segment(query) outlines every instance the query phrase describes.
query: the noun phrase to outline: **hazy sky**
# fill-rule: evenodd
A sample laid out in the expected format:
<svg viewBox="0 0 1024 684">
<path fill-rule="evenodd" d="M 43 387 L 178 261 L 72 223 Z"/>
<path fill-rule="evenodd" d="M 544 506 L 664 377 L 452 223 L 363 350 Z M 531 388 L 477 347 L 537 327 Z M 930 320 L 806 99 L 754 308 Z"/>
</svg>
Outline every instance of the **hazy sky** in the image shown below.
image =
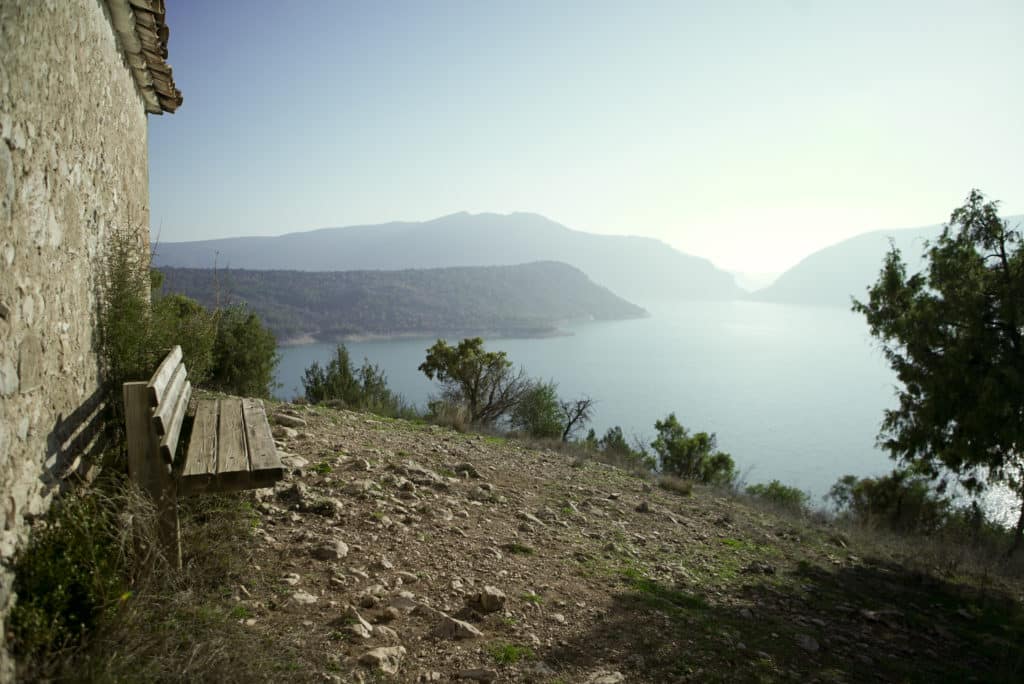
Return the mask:
<svg viewBox="0 0 1024 684">
<path fill-rule="evenodd" d="M 185 103 L 174 116 L 150 117 L 150 175 L 153 230 L 164 242 L 239 235 L 269 235 L 333 226 L 431 218 L 459 211 L 533 211 L 582 231 L 653 236 L 725 268 L 751 272 L 780 271 L 819 248 L 865 230 L 941 223 L 974 186 L 1003 201 L 1006 213 L 1024 212 L 1024 39 L 1024 1 L 903 2 L 793 1 L 701 2 L 319 2 L 167 0 L 171 64 Z"/>
</svg>

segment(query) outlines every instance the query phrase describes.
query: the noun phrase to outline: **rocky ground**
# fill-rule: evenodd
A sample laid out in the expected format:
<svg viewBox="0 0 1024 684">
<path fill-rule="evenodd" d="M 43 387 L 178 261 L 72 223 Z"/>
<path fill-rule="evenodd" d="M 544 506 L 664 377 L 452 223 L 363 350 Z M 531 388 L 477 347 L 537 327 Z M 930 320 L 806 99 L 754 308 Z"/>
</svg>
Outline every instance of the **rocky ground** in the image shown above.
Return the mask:
<svg viewBox="0 0 1024 684">
<path fill-rule="evenodd" d="M 267 404 L 277 441 L 290 475 L 275 488 L 248 494 L 256 513 L 249 571 L 231 580 L 223 600 L 232 605 L 232 622 L 288 656 L 291 679 L 322 681 L 642 682 L 769 681 L 1014 681 L 1022 672 L 1022 587 L 991 582 L 982 590 L 977 581 L 915 569 L 897 557 L 864 552 L 834 530 L 775 515 L 701 487 L 687 497 L 594 461 L 576 461 L 562 453 L 530 449 L 512 441 L 351 412 L 301 406 Z"/>
</svg>

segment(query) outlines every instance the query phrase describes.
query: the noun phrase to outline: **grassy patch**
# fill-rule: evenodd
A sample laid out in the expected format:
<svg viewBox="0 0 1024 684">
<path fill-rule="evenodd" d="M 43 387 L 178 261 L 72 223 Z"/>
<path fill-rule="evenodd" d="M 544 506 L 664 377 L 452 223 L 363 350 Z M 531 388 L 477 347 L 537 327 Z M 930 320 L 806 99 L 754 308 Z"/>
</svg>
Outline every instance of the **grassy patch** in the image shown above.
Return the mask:
<svg viewBox="0 0 1024 684">
<path fill-rule="evenodd" d="M 523 594 L 520 598 L 524 601 L 531 604 L 536 605 L 541 605 L 544 601 L 543 597 L 537 594 L 531 592 Z"/>
<path fill-rule="evenodd" d="M 684 592 L 680 590 L 666 587 L 656 581 L 640 576 L 636 571 L 627 570 L 623 572 L 623 576 L 638 601 L 650 607 L 661 610 L 704 610 L 708 608 L 707 602 L 701 597 Z"/>
<path fill-rule="evenodd" d="M 316 473 L 323 474 L 327 474 L 332 473 L 333 469 L 331 465 L 325 461 L 321 461 L 314 466 L 310 468 L 311 471 Z"/>
<path fill-rule="evenodd" d="M 502 665 L 509 665 L 514 664 L 522 660 L 529 660 L 534 657 L 534 653 L 530 648 L 509 643 L 494 644 L 488 648 L 488 651 L 496 663 Z"/>
<path fill-rule="evenodd" d="M 503 545 L 502 548 L 511 554 L 520 555 L 532 555 L 535 553 L 535 549 L 527 545 L 516 542 L 511 542 Z"/>
</svg>

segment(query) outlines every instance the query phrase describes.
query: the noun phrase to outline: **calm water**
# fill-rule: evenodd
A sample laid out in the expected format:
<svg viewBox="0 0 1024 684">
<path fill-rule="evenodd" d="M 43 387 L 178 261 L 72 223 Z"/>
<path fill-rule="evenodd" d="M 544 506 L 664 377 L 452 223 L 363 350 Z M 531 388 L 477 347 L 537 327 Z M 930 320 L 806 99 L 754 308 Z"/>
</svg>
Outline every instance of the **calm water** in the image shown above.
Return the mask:
<svg viewBox="0 0 1024 684">
<path fill-rule="evenodd" d="M 750 483 L 777 479 L 811 492 L 818 501 L 839 476 L 849 473 L 864 477 L 889 472 L 893 463 L 873 445 L 884 408 L 894 405 L 894 377 L 868 333 L 862 318 L 846 310 L 749 302 L 697 303 L 650 306 L 651 318 L 632 321 L 581 324 L 571 328 L 571 336 L 541 339 L 488 339 L 486 348 L 504 350 L 532 376 L 557 380 L 561 396 L 589 395 L 597 400 L 593 423 L 599 435 L 612 425 L 621 425 L 627 436 L 637 434 L 649 443 L 653 436 L 653 422 L 673 411 L 687 428 L 717 433 L 720 448 L 731 453 Z M 352 357 L 357 362 L 366 357 L 386 370 L 390 386 L 421 407 L 437 387 L 416 370 L 433 339 L 347 343 Z M 316 360 L 323 364 L 333 355 L 333 343 L 283 347 L 277 375 L 280 398 L 300 396 L 302 371 Z"/>
</svg>

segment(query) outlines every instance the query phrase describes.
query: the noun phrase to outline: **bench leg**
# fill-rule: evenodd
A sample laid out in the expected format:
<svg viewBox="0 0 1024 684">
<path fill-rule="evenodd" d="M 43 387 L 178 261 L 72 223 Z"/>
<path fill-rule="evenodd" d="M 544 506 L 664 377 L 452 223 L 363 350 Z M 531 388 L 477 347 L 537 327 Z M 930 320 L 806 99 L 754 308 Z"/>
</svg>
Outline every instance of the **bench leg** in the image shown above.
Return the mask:
<svg viewBox="0 0 1024 684">
<path fill-rule="evenodd" d="M 151 496 L 157 508 L 158 520 L 158 539 L 167 560 L 173 568 L 180 569 L 182 565 L 176 487 L 170 469 L 160 456 L 158 439 L 153 428 L 146 382 L 129 382 L 123 384 L 123 392 L 125 409 L 128 468 L 130 478 Z"/>
<path fill-rule="evenodd" d="M 163 550 L 164 555 L 170 565 L 179 571 L 182 567 L 182 560 L 180 536 L 180 528 L 176 493 L 173 487 L 164 491 L 163 495 L 157 500 L 157 508 L 159 535 L 160 544 Z"/>
</svg>

